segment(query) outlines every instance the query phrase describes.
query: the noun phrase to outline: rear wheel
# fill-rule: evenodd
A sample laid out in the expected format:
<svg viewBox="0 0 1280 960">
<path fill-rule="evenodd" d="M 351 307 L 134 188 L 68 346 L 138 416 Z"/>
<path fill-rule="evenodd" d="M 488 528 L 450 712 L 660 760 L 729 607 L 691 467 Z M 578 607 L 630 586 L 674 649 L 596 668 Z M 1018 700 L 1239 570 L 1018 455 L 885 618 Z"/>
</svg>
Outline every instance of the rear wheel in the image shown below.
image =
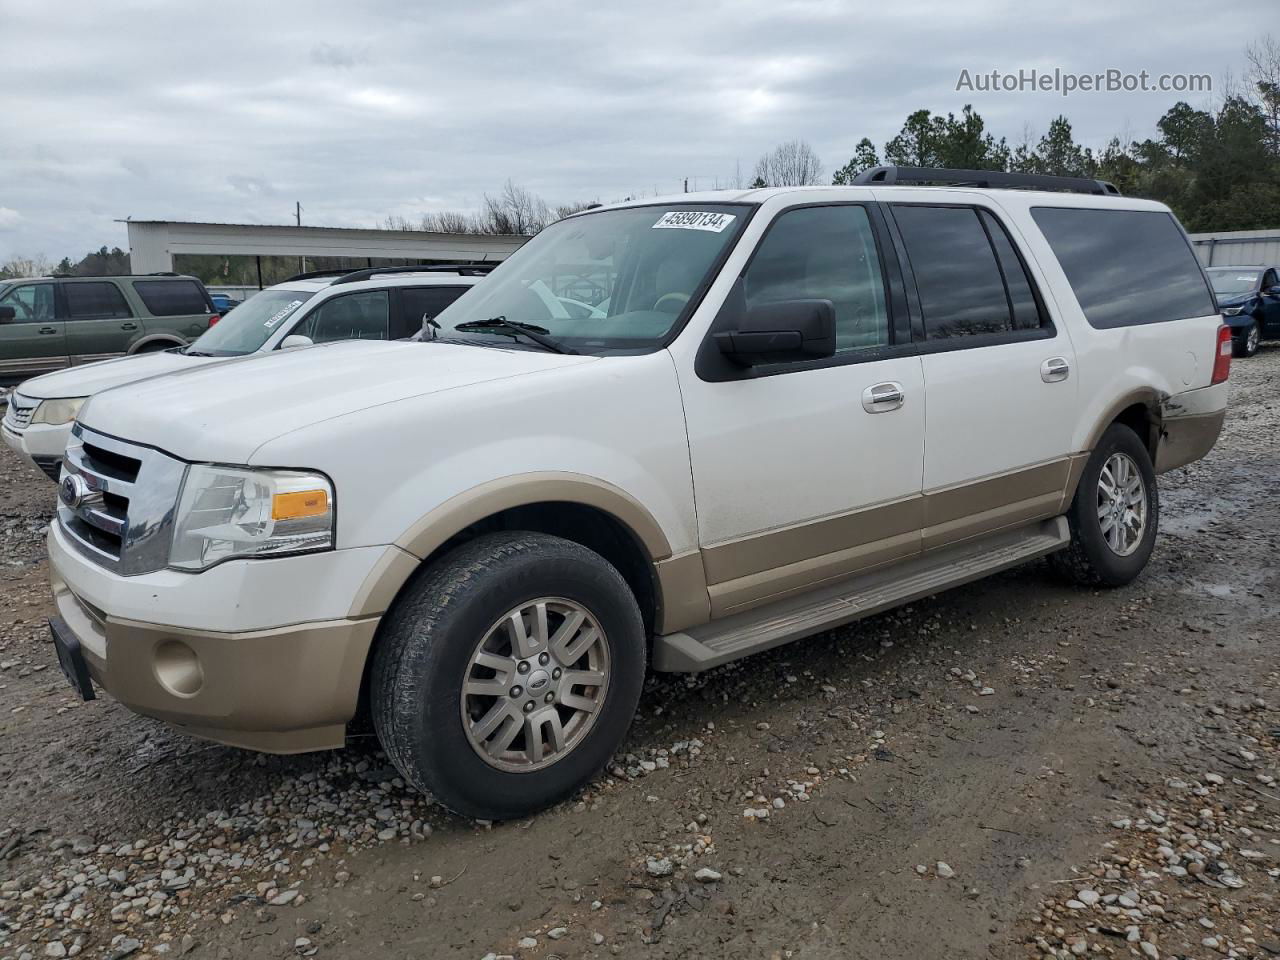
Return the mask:
<svg viewBox="0 0 1280 960">
<path fill-rule="evenodd" d="M 1239 336 L 1233 339 L 1233 354 L 1237 357 L 1251 357 L 1257 353 L 1261 339 L 1261 326 L 1259 321 L 1255 319 L 1249 327 Z"/>
<path fill-rule="evenodd" d="M 509 819 L 545 807 L 580 789 L 604 766 L 620 744 L 634 713 L 643 683 L 646 649 L 641 615 L 625 580 L 605 559 L 576 543 L 536 533 L 491 534 L 464 545 L 418 576 L 385 621 L 374 658 L 371 696 L 374 725 L 383 747 L 406 779 L 461 814 L 488 819 Z"/>
<path fill-rule="evenodd" d="M 1159 504 L 1156 480 L 1149 453 L 1135 432 L 1124 424 L 1113 424 L 1107 430 L 1087 462 L 1067 516 L 1071 534 L 1071 542 L 1068 548 L 1054 555 L 1054 564 L 1074 580 L 1085 585 L 1118 586 L 1129 583 L 1141 573 L 1153 550 L 1158 528 Z"/>
</svg>

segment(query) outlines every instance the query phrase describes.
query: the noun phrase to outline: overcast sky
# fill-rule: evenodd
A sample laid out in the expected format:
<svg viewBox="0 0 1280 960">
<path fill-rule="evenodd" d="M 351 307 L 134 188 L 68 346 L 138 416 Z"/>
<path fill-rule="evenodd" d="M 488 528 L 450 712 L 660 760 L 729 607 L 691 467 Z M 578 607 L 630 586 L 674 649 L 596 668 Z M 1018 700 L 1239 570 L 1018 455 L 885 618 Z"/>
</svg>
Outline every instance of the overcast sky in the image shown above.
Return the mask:
<svg viewBox="0 0 1280 960">
<path fill-rule="evenodd" d="M 684 0 L 443 3 L 367 2 L 62 2 L 0 0 L 0 260 L 16 254 L 77 257 L 104 244 L 127 246 L 124 218 L 290 223 L 295 199 L 302 202 L 304 224 L 374 226 L 390 215 L 417 216 L 430 209 L 471 209 L 509 177 L 554 203 L 678 191 L 685 176 L 701 187 L 730 184 L 738 163 L 746 180 L 760 153 L 781 140 L 802 136 L 814 146 L 829 173 L 844 163 L 864 134 L 881 148 L 913 108 L 956 112 L 972 101 L 996 134 L 1018 143 L 1028 124 L 1038 137 L 1055 114 L 1067 113 L 1081 142 L 1098 147 L 1115 134 L 1144 138 L 1178 94 L 957 93 L 961 69 L 1183 72 L 1242 76 L 1244 46 L 1276 19 L 1274 0 L 1241 0 L 1229 12 L 1199 2 L 1084 0 L 1033 7 L 1029 2 L 856 3 L 839 0 Z"/>
</svg>

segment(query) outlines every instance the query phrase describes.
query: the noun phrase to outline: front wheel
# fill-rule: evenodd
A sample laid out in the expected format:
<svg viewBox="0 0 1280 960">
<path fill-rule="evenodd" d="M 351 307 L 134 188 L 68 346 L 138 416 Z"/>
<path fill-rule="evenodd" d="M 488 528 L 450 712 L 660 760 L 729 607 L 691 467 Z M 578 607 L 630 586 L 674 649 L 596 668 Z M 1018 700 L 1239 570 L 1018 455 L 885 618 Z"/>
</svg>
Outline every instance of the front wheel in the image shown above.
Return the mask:
<svg viewBox="0 0 1280 960">
<path fill-rule="evenodd" d="M 1242 335 L 1233 339 L 1233 354 L 1237 357 L 1251 357 L 1257 353 L 1261 339 L 1261 322 L 1255 319 Z"/>
<path fill-rule="evenodd" d="M 1055 565 L 1072 579 L 1084 585 L 1113 587 L 1128 584 L 1142 572 L 1153 550 L 1159 521 L 1159 500 L 1154 470 L 1146 447 L 1132 429 L 1119 423 L 1109 426 L 1087 462 L 1067 515 L 1071 536 L 1070 546 L 1053 556 Z"/>
<path fill-rule="evenodd" d="M 374 725 L 384 749 L 405 779 L 459 813 L 485 819 L 508 819 L 534 812 L 574 793 L 598 773 L 619 746 L 636 710 L 645 672 L 646 648 L 642 618 L 626 581 L 603 557 L 573 542 L 535 532 L 485 535 L 460 547 L 420 574 L 383 623 L 373 664 L 371 696 Z"/>
</svg>

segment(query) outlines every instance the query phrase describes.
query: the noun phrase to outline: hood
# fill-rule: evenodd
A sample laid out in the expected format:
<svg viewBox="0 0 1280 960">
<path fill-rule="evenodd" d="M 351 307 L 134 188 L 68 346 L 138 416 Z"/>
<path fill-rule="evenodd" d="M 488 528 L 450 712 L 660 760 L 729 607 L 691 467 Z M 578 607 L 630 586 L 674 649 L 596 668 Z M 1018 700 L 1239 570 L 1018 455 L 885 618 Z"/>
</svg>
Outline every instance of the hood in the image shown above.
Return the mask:
<svg viewBox="0 0 1280 960">
<path fill-rule="evenodd" d="M 1242 305 L 1248 302 L 1254 298 L 1254 294 L 1248 293 L 1246 294 L 1236 294 L 1220 296 L 1217 297 L 1217 304 L 1219 308 L 1230 307 Z"/>
<path fill-rule="evenodd" d="M 165 351 L 140 354 L 63 369 L 28 380 L 18 388 L 18 392 L 34 399 L 48 399 L 92 396 L 100 391 L 152 377 L 204 365 L 217 358 L 196 357 Z"/>
<path fill-rule="evenodd" d="M 254 451 L 271 439 L 326 420 L 405 399 L 595 361 L 593 357 L 495 347 L 424 342 L 348 341 L 306 348 L 251 355 L 151 379 L 99 394 L 82 409 L 78 419 L 88 427 L 120 438 L 156 447 L 188 460 L 247 463 Z"/>
</svg>

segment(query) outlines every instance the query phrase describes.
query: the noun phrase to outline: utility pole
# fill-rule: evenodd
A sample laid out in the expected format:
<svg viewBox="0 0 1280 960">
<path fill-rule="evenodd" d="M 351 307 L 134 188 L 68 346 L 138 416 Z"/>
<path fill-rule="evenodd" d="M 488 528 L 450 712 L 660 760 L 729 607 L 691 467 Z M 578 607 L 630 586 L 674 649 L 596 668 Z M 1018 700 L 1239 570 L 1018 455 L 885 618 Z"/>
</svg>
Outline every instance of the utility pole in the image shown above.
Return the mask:
<svg viewBox="0 0 1280 960">
<path fill-rule="evenodd" d="M 300 201 L 295 201 L 295 215 L 296 225 L 301 227 L 301 208 Z M 299 273 L 306 273 L 306 260 L 305 255 L 300 257 L 300 264 Z"/>
<path fill-rule="evenodd" d="M 686 176 L 684 179 L 684 193 L 689 193 L 688 183 L 688 179 Z"/>
</svg>

